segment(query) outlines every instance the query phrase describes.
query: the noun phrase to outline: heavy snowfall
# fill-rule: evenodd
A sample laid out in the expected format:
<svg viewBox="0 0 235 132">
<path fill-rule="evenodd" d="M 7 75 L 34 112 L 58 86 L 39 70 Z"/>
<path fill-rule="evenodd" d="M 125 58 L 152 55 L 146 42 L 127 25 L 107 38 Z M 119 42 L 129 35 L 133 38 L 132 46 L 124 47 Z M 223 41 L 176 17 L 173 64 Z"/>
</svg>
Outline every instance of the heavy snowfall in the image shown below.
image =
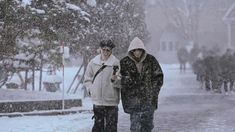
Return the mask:
<svg viewBox="0 0 235 132">
<path fill-rule="evenodd" d="M 106 39 L 111 39 L 116 46 L 112 53 L 120 59 L 126 55 L 131 40 L 135 37 L 139 37 L 144 43 L 147 48 L 147 52 L 156 57 L 162 67 L 164 75 L 164 83 L 159 95 L 159 105 L 154 116 L 154 132 L 234 132 L 235 90 L 234 86 L 235 76 L 235 30 L 235 0 L 196 0 L 94 0 L 0 0 L 0 127 L 0 132 L 74 132 L 91 131 L 94 121 L 92 108 L 93 104 L 83 84 L 84 74 L 89 60 L 98 54 L 99 42 Z M 130 116 L 124 112 L 120 102 L 118 120 L 118 131 L 130 132 Z"/>
</svg>

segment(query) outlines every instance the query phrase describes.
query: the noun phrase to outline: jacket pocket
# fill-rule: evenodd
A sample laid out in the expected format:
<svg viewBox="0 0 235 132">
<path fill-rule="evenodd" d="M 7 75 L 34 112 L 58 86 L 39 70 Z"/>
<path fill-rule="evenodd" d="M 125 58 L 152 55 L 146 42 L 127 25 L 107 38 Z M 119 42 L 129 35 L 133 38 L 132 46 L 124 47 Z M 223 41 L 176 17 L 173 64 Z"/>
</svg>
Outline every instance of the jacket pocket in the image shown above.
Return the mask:
<svg viewBox="0 0 235 132">
<path fill-rule="evenodd" d="M 136 109 L 139 105 L 140 102 L 138 98 L 134 97 L 128 97 L 130 98 L 126 97 L 128 98 L 122 98 L 122 102 L 124 111 L 126 113 L 131 113 L 135 111 L 136 111 Z"/>
<path fill-rule="evenodd" d="M 91 85 L 90 91 L 91 93 L 91 97 L 94 99 L 98 98 L 97 97 L 97 96 L 98 92 L 97 94 L 98 91 L 96 87 L 93 86 L 95 85 Z"/>
<path fill-rule="evenodd" d="M 108 88 L 110 89 L 106 89 L 104 92 L 104 95 L 105 99 L 110 100 L 115 98 L 114 88 L 110 87 Z"/>
</svg>

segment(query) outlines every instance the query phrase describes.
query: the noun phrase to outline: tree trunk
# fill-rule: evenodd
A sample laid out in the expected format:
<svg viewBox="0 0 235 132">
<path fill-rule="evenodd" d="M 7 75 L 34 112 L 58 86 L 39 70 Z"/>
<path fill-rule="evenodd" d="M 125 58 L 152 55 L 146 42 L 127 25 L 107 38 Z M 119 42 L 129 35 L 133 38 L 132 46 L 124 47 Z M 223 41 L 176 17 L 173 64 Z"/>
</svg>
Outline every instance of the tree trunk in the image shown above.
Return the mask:
<svg viewBox="0 0 235 132">
<path fill-rule="evenodd" d="M 41 52 L 40 54 L 41 63 L 40 66 L 40 74 L 39 87 L 39 91 L 43 90 L 42 89 L 42 77 L 43 63 L 43 57 Z"/>
<path fill-rule="evenodd" d="M 25 73 L 25 80 L 24 89 L 27 90 L 27 85 L 29 80 L 28 79 L 28 70 L 26 70 Z"/>
<path fill-rule="evenodd" d="M 32 74 L 32 91 L 36 90 L 35 89 L 35 65 L 33 60 Z"/>
</svg>

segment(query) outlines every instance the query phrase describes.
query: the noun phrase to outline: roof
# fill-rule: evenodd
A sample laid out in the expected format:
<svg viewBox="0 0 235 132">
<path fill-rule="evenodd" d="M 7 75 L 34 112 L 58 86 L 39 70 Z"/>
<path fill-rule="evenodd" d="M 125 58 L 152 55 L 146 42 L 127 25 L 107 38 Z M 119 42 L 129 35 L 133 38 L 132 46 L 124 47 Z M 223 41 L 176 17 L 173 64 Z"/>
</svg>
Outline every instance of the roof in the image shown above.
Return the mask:
<svg viewBox="0 0 235 132">
<path fill-rule="evenodd" d="M 183 35 L 182 31 L 181 31 L 176 27 L 172 24 L 168 24 L 165 28 L 161 36 L 161 41 L 169 40 L 174 41 L 176 41 L 184 39 L 184 35 Z"/>
<path fill-rule="evenodd" d="M 225 14 L 223 18 L 223 21 L 235 21 L 235 1 L 230 7 Z"/>
</svg>

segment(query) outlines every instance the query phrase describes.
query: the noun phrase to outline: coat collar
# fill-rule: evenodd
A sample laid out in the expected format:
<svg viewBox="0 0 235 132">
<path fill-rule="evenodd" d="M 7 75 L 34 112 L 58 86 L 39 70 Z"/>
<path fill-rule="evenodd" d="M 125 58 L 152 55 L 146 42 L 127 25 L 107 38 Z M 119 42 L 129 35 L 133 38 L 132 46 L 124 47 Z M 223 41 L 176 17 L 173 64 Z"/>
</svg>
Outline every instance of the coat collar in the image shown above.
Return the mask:
<svg viewBox="0 0 235 132">
<path fill-rule="evenodd" d="M 144 51 L 143 55 L 141 56 L 141 60 L 138 62 L 134 59 L 133 54 L 129 52 L 128 55 L 129 58 L 131 59 L 136 63 L 142 63 L 145 59 L 147 55 L 148 54 Z"/>
<path fill-rule="evenodd" d="M 111 54 L 110 56 L 104 64 L 109 66 L 113 66 L 115 62 L 116 58 L 115 56 Z M 95 58 L 94 56 L 93 63 L 98 65 L 102 65 L 101 56 L 101 54 L 97 55 Z"/>
</svg>

